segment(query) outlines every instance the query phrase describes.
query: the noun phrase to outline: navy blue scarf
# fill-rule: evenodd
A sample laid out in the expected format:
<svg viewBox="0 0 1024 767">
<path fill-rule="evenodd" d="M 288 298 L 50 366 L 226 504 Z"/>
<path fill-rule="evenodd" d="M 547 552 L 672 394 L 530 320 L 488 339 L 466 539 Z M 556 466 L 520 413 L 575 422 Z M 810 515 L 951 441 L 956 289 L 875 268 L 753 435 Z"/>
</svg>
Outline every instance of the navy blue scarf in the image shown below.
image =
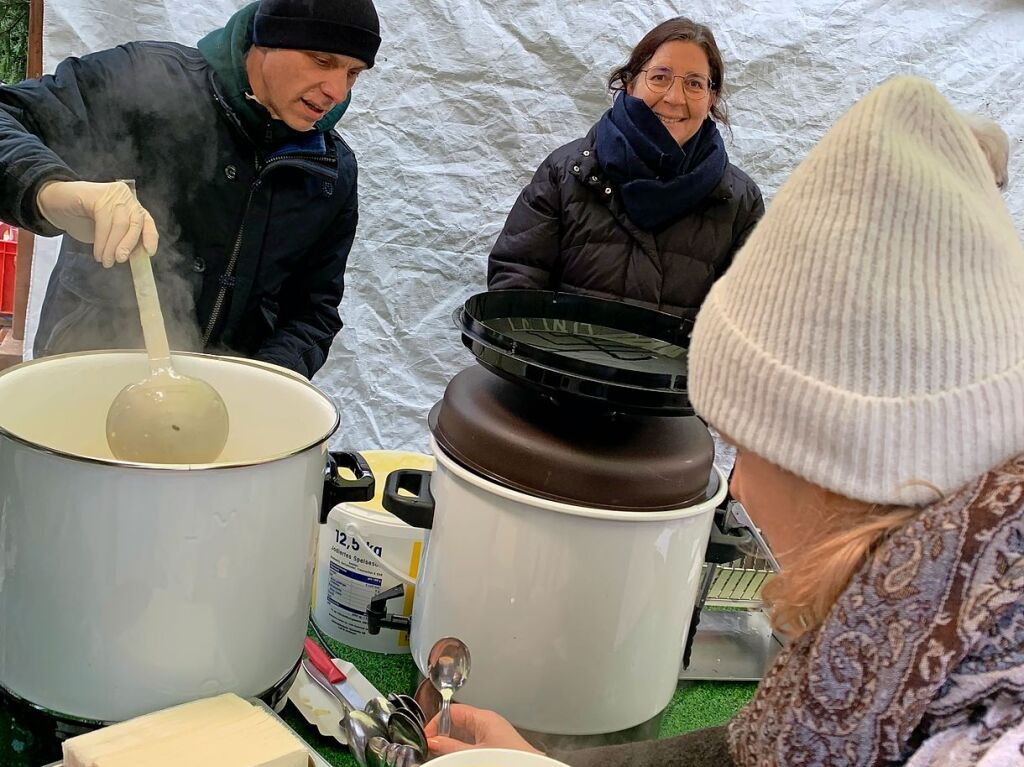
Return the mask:
<svg viewBox="0 0 1024 767">
<path fill-rule="evenodd" d="M 728 162 L 726 150 L 716 125 L 710 117 L 705 120 L 696 134 L 680 148 L 656 115 L 641 99 L 622 94 L 598 122 L 596 138 L 597 160 L 609 179 L 617 185 L 627 214 L 631 221 L 644 230 L 656 230 L 680 218 L 693 209 L 715 189 L 724 175 Z"/>
</svg>

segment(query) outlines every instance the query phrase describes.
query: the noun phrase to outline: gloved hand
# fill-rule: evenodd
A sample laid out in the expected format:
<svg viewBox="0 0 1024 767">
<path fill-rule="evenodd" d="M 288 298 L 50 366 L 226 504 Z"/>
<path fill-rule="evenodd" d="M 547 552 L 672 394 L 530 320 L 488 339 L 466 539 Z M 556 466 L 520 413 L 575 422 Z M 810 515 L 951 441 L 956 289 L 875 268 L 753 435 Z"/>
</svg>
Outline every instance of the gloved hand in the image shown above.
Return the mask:
<svg viewBox="0 0 1024 767">
<path fill-rule="evenodd" d="M 68 182 L 56 181 L 44 184 L 37 194 L 36 202 L 42 215 L 52 224 L 79 241 L 94 244 L 93 257 L 105 267 L 125 262 L 134 248 L 140 244 L 151 255 L 155 253 L 158 245 L 158 235 L 153 218 L 139 202 L 132 190 L 123 182 L 98 183 L 79 181 Z"/>
<path fill-rule="evenodd" d="M 473 748 L 500 748 L 524 751 L 534 753 L 543 753 L 533 748 L 515 729 L 510 723 L 495 712 L 460 704 L 451 704 L 451 737 L 442 737 L 437 734 L 439 717 L 434 717 L 425 728 L 431 755 L 442 755 Z"/>
</svg>

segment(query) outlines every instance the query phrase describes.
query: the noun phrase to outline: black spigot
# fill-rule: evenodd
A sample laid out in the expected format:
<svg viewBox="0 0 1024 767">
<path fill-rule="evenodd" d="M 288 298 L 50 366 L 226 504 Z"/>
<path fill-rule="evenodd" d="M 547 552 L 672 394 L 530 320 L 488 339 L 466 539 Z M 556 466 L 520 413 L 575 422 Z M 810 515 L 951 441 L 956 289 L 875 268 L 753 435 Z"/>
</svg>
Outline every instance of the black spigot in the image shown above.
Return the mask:
<svg viewBox="0 0 1024 767">
<path fill-rule="evenodd" d="M 401 615 L 390 614 L 386 612 L 386 603 L 394 598 L 405 597 L 405 588 L 402 583 L 392 588 L 379 593 L 372 598 L 366 610 L 368 632 L 372 635 L 377 635 L 382 628 L 392 629 L 409 632 L 411 628 L 411 619 Z"/>
</svg>

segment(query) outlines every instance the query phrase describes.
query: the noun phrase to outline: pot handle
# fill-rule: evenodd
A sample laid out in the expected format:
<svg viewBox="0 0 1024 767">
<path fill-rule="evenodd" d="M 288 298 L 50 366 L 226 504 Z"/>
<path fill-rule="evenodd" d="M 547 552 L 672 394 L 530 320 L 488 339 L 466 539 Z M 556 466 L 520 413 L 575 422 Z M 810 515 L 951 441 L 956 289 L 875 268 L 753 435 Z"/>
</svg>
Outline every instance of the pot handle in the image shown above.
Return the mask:
<svg viewBox="0 0 1024 767">
<path fill-rule="evenodd" d="M 363 536 L 357 523 L 353 522 L 348 522 L 344 531 L 348 534 L 349 538 L 358 542 L 363 554 L 373 561 L 386 572 L 396 579 L 411 586 L 415 586 L 418 580 L 407 573 L 403 573 L 386 562 L 377 554 Z"/>
<path fill-rule="evenodd" d="M 361 454 L 355 451 L 338 452 L 332 451 L 328 453 L 324 474 L 324 482 L 320 518 L 320 524 L 325 524 L 330 511 L 337 505 L 346 502 L 363 502 L 372 500 L 375 492 L 375 479 L 369 466 Z M 348 468 L 356 477 L 351 480 L 341 477 L 338 471 L 339 467 Z"/>
<path fill-rule="evenodd" d="M 383 494 L 382 503 L 385 509 L 412 527 L 429 530 L 432 528 L 435 504 L 430 488 L 431 472 L 417 469 L 397 469 L 388 475 Z M 413 495 L 400 495 L 399 490 L 404 490 Z"/>
</svg>

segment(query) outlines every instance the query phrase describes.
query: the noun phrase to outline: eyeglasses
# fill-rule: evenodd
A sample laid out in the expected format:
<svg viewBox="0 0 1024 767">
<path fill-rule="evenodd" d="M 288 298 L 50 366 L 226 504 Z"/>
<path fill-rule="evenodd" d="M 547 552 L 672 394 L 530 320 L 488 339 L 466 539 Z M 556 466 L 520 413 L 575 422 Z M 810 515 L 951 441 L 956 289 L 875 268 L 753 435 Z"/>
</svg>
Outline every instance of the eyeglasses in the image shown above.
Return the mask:
<svg viewBox="0 0 1024 767">
<path fill-rule="evenodd" d="M 683 88 L 685 93 L 696 98 L 702 98 L 707 97 L 714 85 L 708 78 L 701 74 L 691 73 L 684 75 L 674 75 L 670 69 L 663 67 L 652 67 L 640 71 L 644 73 L 647 86 L 653 91 L 660 93 L 667 92 L 677 78 L 682 80 Z"/>
</svg>

